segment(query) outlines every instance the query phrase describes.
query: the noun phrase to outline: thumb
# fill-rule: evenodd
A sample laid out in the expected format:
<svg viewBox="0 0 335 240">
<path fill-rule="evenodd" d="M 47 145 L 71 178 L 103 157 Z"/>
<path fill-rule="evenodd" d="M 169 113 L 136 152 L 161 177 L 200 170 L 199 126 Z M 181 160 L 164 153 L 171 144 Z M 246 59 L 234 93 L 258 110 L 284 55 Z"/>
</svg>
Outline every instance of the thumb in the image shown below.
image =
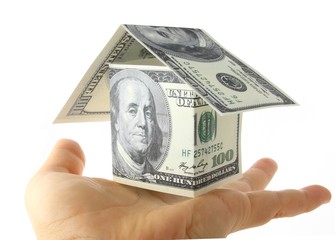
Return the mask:
<svg viewBox="0 0 335 240">
<path fill-rule="evenodd" d="M 48 158 L 41 168 L 39 172 L 61 172 L 74 174 L 81 175 L 83 172 L 85 164 L 85 157 L 83 152 L 79 144 L 73 140 L 67 139 L 62 139 L 57 142 Z"/>
</svg>

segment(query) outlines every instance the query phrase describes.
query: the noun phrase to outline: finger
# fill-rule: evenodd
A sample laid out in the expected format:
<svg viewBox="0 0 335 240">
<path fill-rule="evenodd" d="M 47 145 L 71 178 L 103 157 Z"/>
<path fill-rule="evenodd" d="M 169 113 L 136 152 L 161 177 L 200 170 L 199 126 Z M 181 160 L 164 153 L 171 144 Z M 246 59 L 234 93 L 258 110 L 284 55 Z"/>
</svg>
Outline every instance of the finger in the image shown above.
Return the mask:
<svg viewBox="0 0 335 240">
<path fill-rule="evenodd" d="M 81 175 L 84 169 L 85 161 L 84 153 L 78 143 L 72 140 L 67 139 L 63 139 L 58 141 L 48 158 L 42 167 L 40 171 L 45 172 L 62 172 L 76 174 Z"/>
<path fill-rule="evenodd" d="M 188 231 L 188 235 L 195 238 L 205 237 L 209 238 L 226 236 L 234 232 L 244 229 L 259 226 L 264 224 L 275 218 L 284 217 L 289 217 L 311 211 L 321 205 L 330 201 L 331 195 L 328 189 L 321 186 L 314 185 L 298 190 L 268 191 L 262 191 L 245 193 L 228 189 L 216 190 L 189 201 L 185 201 L 185 209 L 189 208 L 189 214 Z"/>
<path fill-rule="evenodd" d="M 235 231 L 256 226 L 262 225 L 275 218 L 290 217 L 311 211 L 317 208 L 321 205 L 330 201 L 331 197 L 329 190 L 321 186 L 313 185 L 304 188 L 300 190 L 267 191 L 248 193 L 250 210 L 246 212 L 250 213 L 240 217 L 240 222 L 235 229 Z"/>
<path fill-rule="evenodd" d="M 259 160 L 244 173 L 241 178 L 231 183 L 228 183 L 225 187 L 236 189 L 244 192 L 251 191 L 256 191 L 265 189 L 265 188 L 269 183 L 278 169 L 278 167 L 275 161 L 269 158 L 264 158 Z"/>
</svg>

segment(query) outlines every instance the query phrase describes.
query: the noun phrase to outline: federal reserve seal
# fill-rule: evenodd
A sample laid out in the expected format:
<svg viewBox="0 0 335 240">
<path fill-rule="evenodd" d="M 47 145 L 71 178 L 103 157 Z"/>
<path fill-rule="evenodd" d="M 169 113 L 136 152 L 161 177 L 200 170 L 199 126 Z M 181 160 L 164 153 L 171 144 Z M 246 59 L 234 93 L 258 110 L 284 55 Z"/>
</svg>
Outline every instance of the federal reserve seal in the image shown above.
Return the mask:
<svg viewBox="0 0 335 240">
<path fill-rule="evenodd" d="M 234 76 L 230 75 L 231 74 L 222 73 L 218 73 L 216 76 L 217 80 L 223 85 L 228 88 L 235 91 L 242 92 L 246 91 L 247 89 L 247 87 L 244 82 L 243 82 L 239 79 Z"/>
</svg>

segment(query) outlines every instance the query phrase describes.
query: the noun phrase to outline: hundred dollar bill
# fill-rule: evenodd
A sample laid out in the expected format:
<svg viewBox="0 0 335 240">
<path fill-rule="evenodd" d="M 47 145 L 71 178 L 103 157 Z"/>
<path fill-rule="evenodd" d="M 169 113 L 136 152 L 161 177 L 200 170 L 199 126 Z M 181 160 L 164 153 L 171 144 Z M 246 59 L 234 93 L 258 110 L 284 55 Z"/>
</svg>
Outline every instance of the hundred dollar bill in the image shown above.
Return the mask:
<svg viewBox="0 0 335 240">
<path fill-rule="evenodd" d="M 192 86 L 195 91 L 206 99 L 208 103 L 220 113 L 238 112 L 253 109 L 277 105 L 296 104 L 293 100 L 276 86 L 245 63 L 226 50 L 203 30 L 192 28 L 164 27 L 160 26 L 125 25 L 125 28 L 135 36 L 138 41 L 142 43 L 150 49 L 157 58 L 160 59 L 185 81 Z"/>
<path fill-rule="evenodd" d="M 167 67 L 140 66 L 110 64 L 110 96 L 112 144 L 113 180 L 125 184 L 158 191 L 193 197 L 215 188 L 225 181 L 233 179 L 239 176 L 241 172 L 240 147 L 240 134 L 241 114 L 234 114 L 220 116 L 211 106 L 177 75 Z"/>
<path fill-rule="evenodd" d="M 109 120 L 108 81 L 108 65 L 112 63 L 136 65 L 167 66 L 184 81 L 190 85 L 198 95 L 202 96 L 219 114 L 236 113 L 254 109 L 278 105 L 294 105 L 295 103 L 291 98 L 272 83 L 245 63 L 225 49 L 204 31 L 200 29 L 190 28 L 163 27 L 135 25 L 121 25 L 88 70 L 54 122 L 92 121 L 101 120 Z"/>
</svg>

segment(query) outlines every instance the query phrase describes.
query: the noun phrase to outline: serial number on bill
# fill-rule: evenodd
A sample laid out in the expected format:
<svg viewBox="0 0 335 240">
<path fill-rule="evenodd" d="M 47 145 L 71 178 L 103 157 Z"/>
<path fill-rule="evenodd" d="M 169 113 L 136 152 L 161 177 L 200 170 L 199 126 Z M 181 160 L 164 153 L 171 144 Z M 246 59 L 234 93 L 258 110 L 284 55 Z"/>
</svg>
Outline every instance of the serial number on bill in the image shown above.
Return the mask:
<svg viewBox="0 0 335 240">
<path fill-rule="evenodd" d="M 214 144 L 207 147 L 199 148 L 195 150 L 194 151 L 194 158 L 198 158 L 203 156 L 211 154 L 223 149 L 223 142 L 219 142 L 219 143 Z"/>
</svg>

